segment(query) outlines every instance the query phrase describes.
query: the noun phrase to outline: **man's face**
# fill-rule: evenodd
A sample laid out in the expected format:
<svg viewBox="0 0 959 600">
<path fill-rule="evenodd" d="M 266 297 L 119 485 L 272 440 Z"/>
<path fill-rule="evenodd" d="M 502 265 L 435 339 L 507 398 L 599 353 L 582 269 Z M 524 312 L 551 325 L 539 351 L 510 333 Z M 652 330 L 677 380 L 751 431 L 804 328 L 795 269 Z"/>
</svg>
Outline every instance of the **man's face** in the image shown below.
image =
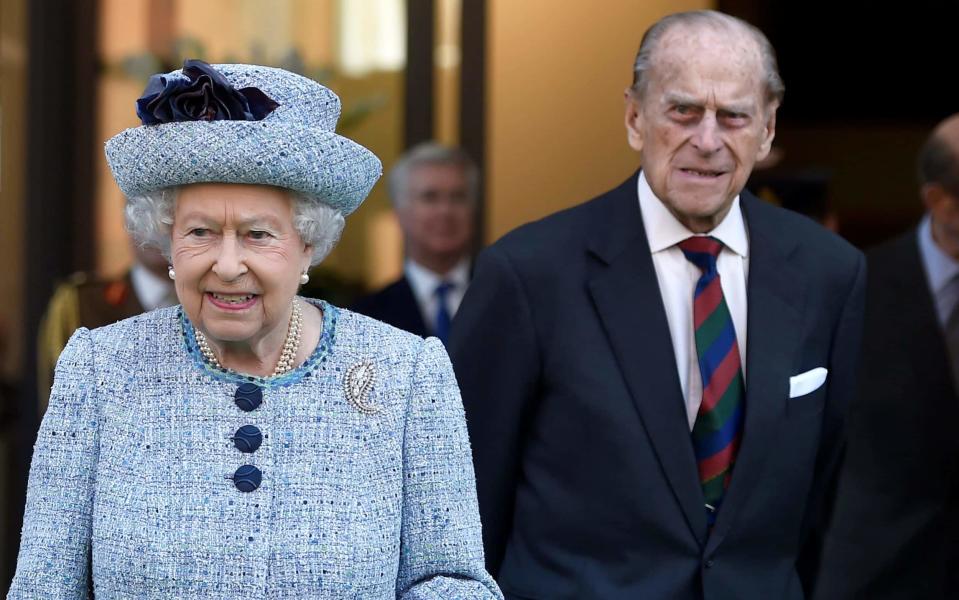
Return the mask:
<svg viewBox="0 0 959 600">
<path fill-rule="evenodd" d="M 463 169 L 455 165 L 437 164 L 422 164 L 412 169 L 407 178 L 406 196 L 398 203 L 397 214 L 406 238 L 409 253 L 414 260 L 423 260 L 427 256 L 433 259 L 456 259 L 468 253 L 474 230 L 474 203 L 470 195 L 467 179 Z"/>
<path fill-rule="evenodd" d="M 952 241 L 953 245 L 959 244 L 959 195 L 954 194 L 940 185 L 935 185 L 935 191 L 926 194 L 927 199 L 927 206 L 932 216 L 933 221 L 936 226 L 935 231 L 940 236 L 948 236 Z"/>
<path fill-rule="evenodd" d="M 932 214 L 933 228 L 933 234 L 937 241 L 951 253 L 959 247 L 959 189 L 955 189 L 951 186 L 940 183 L 931 183 L 924 186 L 921 191 L 926 208 Z M 936 129 L 935 134 L 941 142 L 948 146 L 954 156 L 959 156 L 959 116 L 954 116 L 941 123 Z"/>
<path fill-rule="evenodd" d="M 769 106 L 765 101 L 760 53 L 756 42 L 744 34 L 678 25 L 666 32 L 653 53 L 645 93 L 639 98 L 636 93 L 628 94 L 626 104 L 626 126 L 630 145 L 642 154 L 642 168 L 653 192 L 682 223 L 695 232 L 708 232 L 725 217 L 734 198 L 744 186 L 756 161 L 768 155 L 775 130 L 775 104 Z"/>
</svg>

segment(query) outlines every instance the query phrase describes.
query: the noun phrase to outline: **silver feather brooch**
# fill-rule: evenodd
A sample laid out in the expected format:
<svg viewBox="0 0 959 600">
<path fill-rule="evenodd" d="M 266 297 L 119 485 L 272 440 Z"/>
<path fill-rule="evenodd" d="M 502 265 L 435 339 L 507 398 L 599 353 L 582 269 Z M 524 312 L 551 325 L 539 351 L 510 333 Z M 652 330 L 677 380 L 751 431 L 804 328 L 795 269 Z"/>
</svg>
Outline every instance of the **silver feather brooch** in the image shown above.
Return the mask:
<svg viewBox="0 0 959 600">
<path fill-rule="evenodd" d="M 374 383 L 376 372 L 375 367 L 371 361 L 362 361 L 352 365 L 347 369 L 344 379 L 344 391 L 349 402 L 358 410 L 364 414 L 371 415 L 379 412 L 381 408 L 369 403 L 369 397 Z"/>
</svg>

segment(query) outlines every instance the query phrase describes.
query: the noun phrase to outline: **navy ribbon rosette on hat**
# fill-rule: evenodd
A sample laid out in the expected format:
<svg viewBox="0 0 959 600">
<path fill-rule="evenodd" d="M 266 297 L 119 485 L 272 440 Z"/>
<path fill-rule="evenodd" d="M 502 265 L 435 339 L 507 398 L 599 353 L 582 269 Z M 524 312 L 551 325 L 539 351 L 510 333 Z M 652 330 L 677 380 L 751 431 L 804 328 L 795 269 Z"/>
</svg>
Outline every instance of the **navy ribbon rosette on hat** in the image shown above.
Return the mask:
<svg viewBox="0 0 959 600">
<path fill-rule="evenodd" d="M 257 65 L 227 64 L 211 65 L 199 60 L 187 59 L 182 69 L 152 76 L 142 96 L 136 102 L 136 111 L 142 125 L 118 133 L 106 143 L 107 161 L 121 191 L 129 198 L 187 184 L 220 182 L 269 185 L 287 189 L 340 211 L 346 217 L 359 206 L 383 171 L 381 163 L 371 151 L 334 131 L 342 108 L 338 97 L 331 90 L 305 77 L 281 69 Z"/>
<path fill-rule="evenodd" d="M 201 60 L 187 59 L 182 69 L 183 78 L 160 74 L 152 75 L 143 94 L 136 102 L 136 113 L 145 126 L 172 122 L 187 121 L 240 120 L 260 121 L 280 105 L 256 87 L 247 87 L 237 90 L 226 79 L 222 74 Z"/>
</svg>

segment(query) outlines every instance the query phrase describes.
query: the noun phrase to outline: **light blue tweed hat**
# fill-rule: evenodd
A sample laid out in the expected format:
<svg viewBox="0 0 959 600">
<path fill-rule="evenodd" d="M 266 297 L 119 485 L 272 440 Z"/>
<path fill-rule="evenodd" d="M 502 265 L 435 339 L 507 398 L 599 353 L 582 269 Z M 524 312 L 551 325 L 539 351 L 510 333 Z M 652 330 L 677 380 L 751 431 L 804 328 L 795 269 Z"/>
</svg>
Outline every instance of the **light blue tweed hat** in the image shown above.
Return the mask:
<svg viewBox="0 0 959 600">
<path fill-rule="evenodd" d="M 166 187 L 205 182 L 264 184 L 286 188 L 325 203 L 348 215 L 360 205 L 382 173 L 381 161 L 368 149 L 334 132 L 341 108 L 339 98 L 329 89 L 312 80 L 278 68 L 238 64 L 209 65 L 199 60 L 186 60 L 183 69 L 152 77 L 137 105 L 137 113 L 144 125 L 123 131 L 106 142 L 106 156 L 116 182 L 126 197 L 134 197 Z"/>
</svg>

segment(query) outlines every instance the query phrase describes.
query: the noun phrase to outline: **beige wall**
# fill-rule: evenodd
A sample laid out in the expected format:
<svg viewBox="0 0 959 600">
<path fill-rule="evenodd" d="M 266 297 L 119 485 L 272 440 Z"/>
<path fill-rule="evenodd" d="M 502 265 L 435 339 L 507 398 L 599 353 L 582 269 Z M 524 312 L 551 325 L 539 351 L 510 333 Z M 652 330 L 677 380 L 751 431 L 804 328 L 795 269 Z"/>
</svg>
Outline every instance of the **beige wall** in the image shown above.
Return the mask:
<svg viewBox="0 0 959 600">
<path fill-rule="evenodd" d="M 546 0 L 490 0 L 489 7 L 487 126 L 487 241 L 493 241 L 516 226 L 580 202 L 617 185 L 638 167 L 638 157 L 626 145 L 623 121 L 623 92 L 631 81 L 631 64 L 643 31 L 658 18 L 671 12 L 712 7 L 708 1 L 614 0 L 557 3 Z"/>
</svg>

